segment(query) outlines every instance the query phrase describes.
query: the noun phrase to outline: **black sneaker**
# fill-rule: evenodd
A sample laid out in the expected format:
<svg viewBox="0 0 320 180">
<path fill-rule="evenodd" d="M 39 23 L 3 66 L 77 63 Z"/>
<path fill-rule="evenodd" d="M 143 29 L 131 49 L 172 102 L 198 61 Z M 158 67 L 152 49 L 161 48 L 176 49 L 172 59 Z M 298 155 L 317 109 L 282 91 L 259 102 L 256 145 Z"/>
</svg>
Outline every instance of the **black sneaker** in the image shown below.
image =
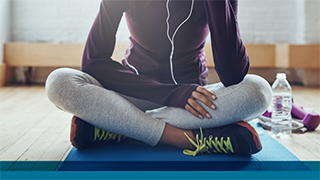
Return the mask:
<svg viewBox="0 0 320 180">
<path fill-rule="evenodd" d="M 197 142 L 195 142 L 185 134 L 189 140 L 196 148 L 194 151 L 188 150 L 186 149 L 182 152 L 187 155 L 195 156 L 199 153 L 219 153 L 228 154 L 247 155 L 254 154 L 260 151 L 262 147 L 258 134 L 255 130 L 249 123 L 241 121 L 241 122 L 236 123 L 220 127 L 214 128 L 204 129 L 200 128 L 200 130 L 192 130 Z M 200 133 L 200 138 L 198 137 Z"/>
<path fill-rule="evenodd" d="M 73 146 L 78 149 L 81 149 L 93 147 L 102 144 L 113 143 L 117 143 L 126 138 L 127 137 L 118 134 L 107 131 L 104 130 L 91 125 L 90 124 L 75 116 L 73 116 L 72 121 L 71 127 L 70 140 Z"/>
</svg>

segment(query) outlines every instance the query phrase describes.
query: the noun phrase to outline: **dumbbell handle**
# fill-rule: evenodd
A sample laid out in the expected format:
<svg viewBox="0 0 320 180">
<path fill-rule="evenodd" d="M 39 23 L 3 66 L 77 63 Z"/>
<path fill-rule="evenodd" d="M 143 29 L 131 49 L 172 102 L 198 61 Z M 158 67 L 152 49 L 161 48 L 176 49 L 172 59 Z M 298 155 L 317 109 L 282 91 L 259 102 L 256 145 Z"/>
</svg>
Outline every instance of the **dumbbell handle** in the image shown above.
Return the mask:
<svg viewBox="0 0 320 180">
<path fill-rule="evenodd" d="M 300 119 L 302 119 L 308 114 L 304 111 L 303 107 L 300 106 L 300 105 L 293 103 L 292 104 L 292 111 L 291 109 L 292 116 L 296 117 Z"/>
<path fill-rule="evenodd" d="M 320 122 L 320 118 L 318 113 L 312 112 L 308 113 L 304 111 L 304 109 L 300 106 L 294 103 L 292 105 L 292 109 L 291 113 L 293 117 L 296 117 L 303 120 L 303 122 L 304 126 L 308 128 L 308 130 L 315 130 L 319 124 Z"/>
</svg>

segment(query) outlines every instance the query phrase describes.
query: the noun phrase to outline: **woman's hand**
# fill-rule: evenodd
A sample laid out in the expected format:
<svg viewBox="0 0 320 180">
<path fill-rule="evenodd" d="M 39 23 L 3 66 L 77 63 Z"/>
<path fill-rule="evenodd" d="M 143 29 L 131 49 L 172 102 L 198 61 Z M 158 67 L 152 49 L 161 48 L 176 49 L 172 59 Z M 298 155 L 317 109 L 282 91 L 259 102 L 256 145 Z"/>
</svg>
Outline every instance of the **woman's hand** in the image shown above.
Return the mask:
<svg viewBox="0 0 320 180">
<path fill-rule="evenodd" d="M 202 119 L 203 117 L 210 118 L 211 116 L 200 104 L 195 101 L 196 99 L 204 103 L 205 105 L 214 110 L 216 108 L 215 104 L 211 101 L 209 99 L 215 100 L 216 98 L 215 94 L 214 94 L 206 89 L 206 88 L 199 86 L 192 92 L 192 93 L 190 97 L 189 97 L 186 106 L 185 104 L 185 109 L 195 116 Z"/>
</svg>

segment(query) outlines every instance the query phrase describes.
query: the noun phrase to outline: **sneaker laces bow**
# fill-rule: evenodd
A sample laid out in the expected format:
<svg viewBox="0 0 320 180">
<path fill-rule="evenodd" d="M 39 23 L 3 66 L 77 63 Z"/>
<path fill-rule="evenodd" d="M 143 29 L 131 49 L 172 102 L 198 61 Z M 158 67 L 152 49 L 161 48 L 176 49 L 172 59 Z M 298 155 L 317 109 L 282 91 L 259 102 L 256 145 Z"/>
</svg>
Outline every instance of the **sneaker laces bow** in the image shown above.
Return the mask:
<svg viewBox="0 0 320 180">
<path fill-rule="evenodd" d="M 207 153 L 211 154 L 212 153 L 208 150 L 211 149 L 213 150 L 213 153 L 230 153 L 228 152 L 234 153 L 234 152 L 231 141 L 229 137 L 227 137 L 227 140 L 224 140 L 224 137 L 221 137 L 219 142 L 218 137 L 215 137 L 214 140 L 212 135 L 210 135 L 208 140 L 207 141 L 207 137 L 203 137 L 203 134 L 201 126 L 200 129 L 200 140 L 199 138 L 199 134 L 196 135 L 196 143 L 185 133 L 184 133 L 188 139 L 196 148 L 194 151 L 186 149 L 182 152 L 186 155 L 195 156 L 199 153 Z"/>
</svg>

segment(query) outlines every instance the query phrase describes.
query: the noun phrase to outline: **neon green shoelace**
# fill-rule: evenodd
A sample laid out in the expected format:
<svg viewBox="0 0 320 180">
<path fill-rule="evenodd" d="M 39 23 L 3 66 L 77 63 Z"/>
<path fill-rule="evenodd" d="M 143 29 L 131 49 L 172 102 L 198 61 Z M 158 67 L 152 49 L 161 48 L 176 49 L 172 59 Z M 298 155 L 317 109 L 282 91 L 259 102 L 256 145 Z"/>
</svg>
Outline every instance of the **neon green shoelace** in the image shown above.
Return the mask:
<svg viewBox="0 0 320 180">
<path fill-rule="evenodd" d="M 123 136 L 125 139 L 125 136 L 114 133 L 95 127 L 94 140 L 94 141 L 98 140 L 99 141 L 105 141 L 118 139 L 118 142 L 120 142 Z M 100 132 L 101 130 L 101 134 L 100 136 Z"/>
<path fill-rule="evenodd" d="M 227 137 L 227 141 L 226 139 L 225 141 L 223 137 L 221 137 L 219 142 L 218 137 L 215 137 L 214 140 L 212 135 L 210 135 L 208 141 L 205 136 L 205 138 L 203 138 L 202 128 L 200 128 L 200 140 L 199 138 L 199 134 L 196 135 L 196 139 L 197 143 L 196 143 L 185 133 L 184 133 L 188 139 L 196 148 L 197 149 L 193 151 L 186 149 L 182 152 L 186 155 L 195 156 L 199 153 L 212 153 L 208 150 L 211 149 L 213 149 L 213 153 L 230 153 L 228 152 L 234 153 L 234 152 L 231 141 L 229 137 Z"/>
</svg>

